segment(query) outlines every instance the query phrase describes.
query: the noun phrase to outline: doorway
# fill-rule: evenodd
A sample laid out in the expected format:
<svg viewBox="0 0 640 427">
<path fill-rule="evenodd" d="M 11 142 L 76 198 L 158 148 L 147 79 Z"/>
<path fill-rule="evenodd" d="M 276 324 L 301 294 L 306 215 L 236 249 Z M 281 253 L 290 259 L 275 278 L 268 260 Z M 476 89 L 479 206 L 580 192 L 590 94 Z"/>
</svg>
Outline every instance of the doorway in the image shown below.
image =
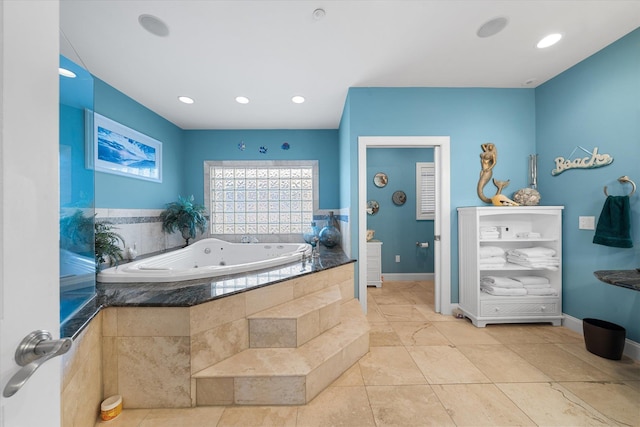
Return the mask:
<svg viewBox="0 0 640 427">
<path fill-rule="evenodd" d="M 433 148 L 436 173 L 436 211 L 434 223 L 434 267 L 435 311 L 442 314 L 452 314 L 450 280 L 451 273 L 450 260 L 451 241 L 450 230 L 450 141 L 449 137 L 439 136 L 435 137 L 425 136 L 374 136 L 358 138 L 358 251 L 359 255 L 358 270 L 358 287 L 361 306 L 366 313 L 367 309 L 366 254 L 366 239 L 367 219 L 366 215 L 367 197 L 367 148 Z"/>
</svg>

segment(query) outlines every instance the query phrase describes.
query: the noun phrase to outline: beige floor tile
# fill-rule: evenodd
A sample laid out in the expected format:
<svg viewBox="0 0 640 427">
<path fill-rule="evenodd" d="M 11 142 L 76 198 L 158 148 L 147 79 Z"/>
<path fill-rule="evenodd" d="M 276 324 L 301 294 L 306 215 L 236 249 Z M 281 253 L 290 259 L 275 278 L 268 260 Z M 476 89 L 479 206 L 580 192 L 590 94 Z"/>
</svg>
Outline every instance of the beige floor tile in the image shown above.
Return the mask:
<svg viewBox="0 0 640 427">
<path fill-rule="evenodd" d="M 458 319 L 451 315 L 445 315 L 438 313 L 434 311 L 433 305 L 421 304 L 416 304 L 415 308 L 422 313 L 423 316 L 429 321 L 435 322 L 448 321 L 452 321 L 465 322 L 465 319 Z"/>
<path fill-rule="evenodd" d="M 606 416 L 600 413 L 568 390 L 557 383 L 536 383 L 514 384 L 498 383 L 497 386 L 525 413 L 537 424 L 543 426 L 609 426 L 613 424 Z"/>
<path fill-rule="evenodd" d="M 387 292 L 380 295 L 374 295 L 374 299 L 377 305 L 410 305 L 411 301 L 406 298 L 402 293 L 398 292 Z"/>
<path fill-rule="evenodd" d="M 546 334 L 540 332 L 540 325 L 495 324 L 491 324 L 486 326 L 486 332 L 503 344 L 522 344 L 545 343 L 550 341 L 544 337 Z"/>
<path fill-rule="evenodd" d="M 479 369 L 493 382 L 537 382 L 550 381 L 550 378 L 543 373 L 510 349 L 503 345 L 489 345 L 457 346 L 457 349 L 461 352 Z"/>
<path fill-rule="evenodd" d="M 418 384 L 426 384 L 427 382 L 422 374 L 407 351 L 404 347 L 371 347 L 369 353 L 360 359 L 359 363 L 365 385 L 395 385 Z"/>
<path fill-rule="evenodd" d="M 413 304 L 434 304 L 435 298 L 434 293 L 421 288 L 405 291 L 401 291 L 402 295 Z"/>
<path fill-rule="evenodd" d="M 365 387 L 329 387 L 306 405 L 298 408 L 298 412 L 297 425 L 306 427 L 325 426 L 339 426 L 352 427 L 357 426 L 362 427 L 375 426 L 373 415 L 365 389 Z"/>
<path fill-rule="evenodd" d="M 548 342 L 553 343 L 584 343 L 583 335 L 569 329 L 565 327 L 561 327 L 549 325 L 540 325 L 537 333 L 542 335 Z"/>
<path fill-rule="evenodd" d="M 150 410 L 148 409 L 129 409 L 123 411 L 119 416 L 114 419 L 107 421 L 102 421 L 99 417 L 94 427 L 139 427 L 144 419 L 149 414 Z"/>
<path fill-rule="evenodd" d="M 486 330 L 486 328 L 476 328 L 469 320 L 458 322 L 440 322 L 434 323 L 435 327 L 450 341 L 455 345 L 493 344 L 497 344 L 501 343 L 491 336 Z"/>
<path fill-rule="evenodd" d="M 455 426 L 449 415 L 429 385 L 406 385 L 404 386 L 367 386 L 366 389 L 377 426 Z"/>
<path fill-rule="evenodd" d="M 640 425 L 640 391 L 636 390 L 622 383 L 592 382 L 569 382 L 560 384 L 568 389 L 591 406 L 617 423 L 624 425 Z"/>
<path fill-rule="evenodd" d="M 623 383 L 628 386 L 637 391 L 640 392 L 640 381 L 624 381 Z"/>
<path fill-rule="evenodd" d="M 409 353 L 430 384 L 474 383 L 490 383 L 491 381 L 456 348 L 449 346 L 425 346 L 421 347 L 413 347 L 409 349 Z"/>
<path fill-rule="evenodd" d="M 424 321 L 422 322 L 392 322 L 391 326 L 399 337 L 402 342 L 405 346 L 418 346 L 443 345 L 447 346 L 452 344 L 443 334 L 441 334 L 433 323 Z"/>
<path fill-rule="evenodd" d="M 426 321 L 426 319 L 419 310 L 417 310 L 413 304 L 406 305 L 402 305 L 384 304 L 379 306 L 380 310 L 387 320 L 392 322 L 399 321 Z"/>
<path fill-rule="evenodd" d="M 516 344 L 507 346 L 552 379 L 554 381 L 606 381 L 610 379 L 609 375 L 598 369 L 593 365 L 583 361 L 554 344 Z"/>
<path fill-rule="evenodd" d="M 640 380 L 640 362 L 635 361 L 624 355 L 621 360 L 610 360 L 591 353 L 587 350 L 584 344 L 555 344 L 560 348 L 574 355 L 580 359 L 594 366 L 609 375 L 610 379 L 615 380 Z"/>
<path fill-rule="evenodd" d="M 456 385 L 432 385 L 433 389 L 457 426 L 518 426 L 535 425 L 529 417 L 524 413 L 506 396 L 493 384 L 460 384 Z"/>
<path fill-rule="evenodd" d="M 389 322 L 384 323 L 370 323 L 370 347 L 389 346 L 403 346 L 402 342 L 392 326 Z"/>
<path fill-rule="evenodd" d="M 374 302 L 373 304 L 368 304 L 366 317 L 369 323 L 376 323 L 380 322 L 384 323 L 388 322 L 386 318 L 380 310 L 378 305 Z"/>
<path fill-rule="evenodd" d="M 295 427 L 298 408 L 294 406 L 280 406 L 276 407 L 268 406 L 257 406 L 237 407 L 226 407 L 216 427 L 221 427 L 236 426 L 240 427 L 277 426 L 286 426 Z"/>
<path fill-rule="evenodd" d="M 173 427 L 177 426 L 184 427 L 216 427 L 224 410 L 224 407 L 197 407 L 199 408 L 177 409 L 152 409 L 139 426 L 141 427 Z"/>
<path fill-rule="evenodd" d="M 356 363 L 346 371 L 331 384 L 331 386 L 339 387 L 344 386 L 364 386 L 364 383 L 362 375 L 359 364 Z"/>
</svg>

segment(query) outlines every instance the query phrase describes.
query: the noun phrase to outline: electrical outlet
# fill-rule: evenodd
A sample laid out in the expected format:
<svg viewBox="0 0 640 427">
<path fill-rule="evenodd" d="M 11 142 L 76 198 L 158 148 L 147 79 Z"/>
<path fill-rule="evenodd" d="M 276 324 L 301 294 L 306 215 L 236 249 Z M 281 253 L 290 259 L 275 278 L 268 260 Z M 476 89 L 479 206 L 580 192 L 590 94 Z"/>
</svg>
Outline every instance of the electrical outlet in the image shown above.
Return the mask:
<svg viewBox="0 0 640 427">
<path fill-rule="evenodd" d="M 579 229 L 588 230 L 595 230 L 595 217 L 593 216 L 579 216 Z"/>
<path fill-rule="evenodd" d="M 395 262 L 398 263 L 400 262 L 400 255 L 396 255 L 395 258 Z"/>
</svg>

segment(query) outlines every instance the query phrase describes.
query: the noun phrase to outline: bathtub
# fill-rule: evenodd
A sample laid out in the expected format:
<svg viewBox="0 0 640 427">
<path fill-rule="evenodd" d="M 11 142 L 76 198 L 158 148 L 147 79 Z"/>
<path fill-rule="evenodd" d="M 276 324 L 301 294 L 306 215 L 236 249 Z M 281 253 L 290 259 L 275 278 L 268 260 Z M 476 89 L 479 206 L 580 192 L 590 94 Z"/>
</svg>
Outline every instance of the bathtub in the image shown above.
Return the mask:
<svg viewBox="0 0 640 427">
<path fill-rule="evenodd" d="M 171 282 L 222 276 L 252 271 L 301 261 L 303 257 L 311 256 L 311 246 L 305 243 L 231 243 L 213 238 L 206 238 L 198 241 L 182 249 L 105 269 L 98 274 L 97 281 L 104 283 Z"/>
</svg>

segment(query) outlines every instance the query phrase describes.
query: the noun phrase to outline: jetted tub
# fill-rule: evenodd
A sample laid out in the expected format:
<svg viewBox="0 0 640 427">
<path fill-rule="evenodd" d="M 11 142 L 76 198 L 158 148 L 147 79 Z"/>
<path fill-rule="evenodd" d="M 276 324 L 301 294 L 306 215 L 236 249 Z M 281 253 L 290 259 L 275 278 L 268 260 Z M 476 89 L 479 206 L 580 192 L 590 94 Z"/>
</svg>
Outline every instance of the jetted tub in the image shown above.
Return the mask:
<svg viewBox="0 0 640 427">
<path fill-rule="evenodd" d="M 170 282 L 205 278 L 247 272 L 291 263 L 300 261 L 311 254 L 312 247 L 305 243 L 231 243 L 214 238 L 206 238 L 198 241 L 184 248 L 171 252 L 154 256 L 103 270 L 98 274 L 97 281 L 104 283 L 165 282 Z"/>
</svg>

